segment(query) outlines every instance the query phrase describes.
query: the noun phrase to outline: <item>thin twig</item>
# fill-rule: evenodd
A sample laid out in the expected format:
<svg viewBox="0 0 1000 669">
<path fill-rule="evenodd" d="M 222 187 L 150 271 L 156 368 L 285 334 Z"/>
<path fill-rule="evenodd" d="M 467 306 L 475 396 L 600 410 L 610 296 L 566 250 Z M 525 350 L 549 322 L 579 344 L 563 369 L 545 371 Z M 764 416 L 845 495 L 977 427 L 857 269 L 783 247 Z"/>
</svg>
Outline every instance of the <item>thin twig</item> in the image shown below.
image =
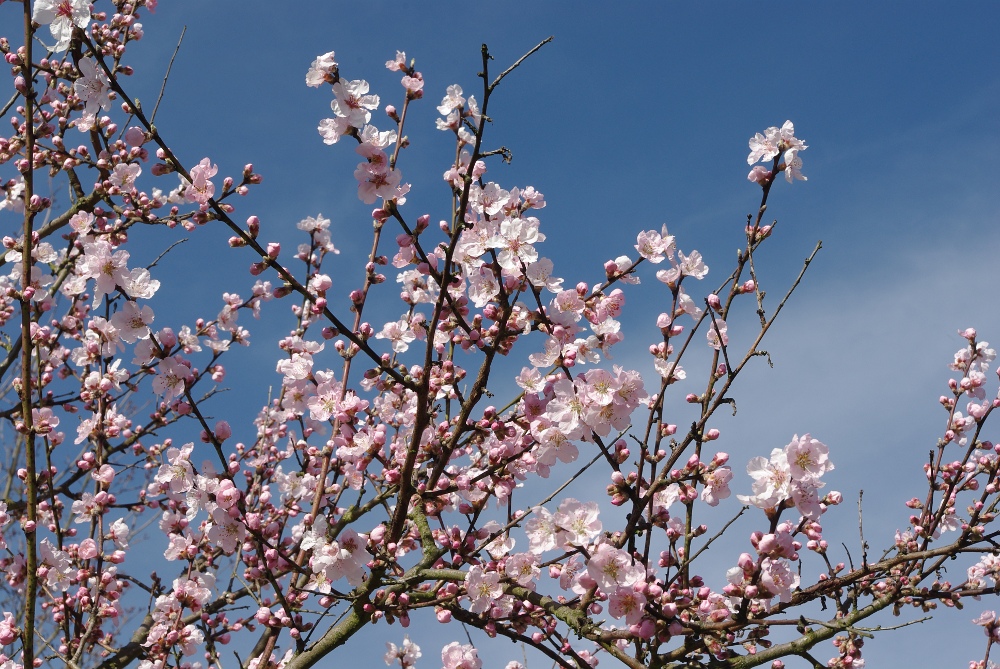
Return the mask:
<svg viewBox="0 0 1000 669">
<path fill-rule="evenodd" d="M 186 31 L 186 24 L 182 29 L 178 42 L 168 64 L 168 67 L 164 76 L 159 94 L 150 117 L 150 124 L 154 122 L 157 111 L 164 94 L 165 88 L 175 59 L 178 53 Z"/>
<path fill-rule="evenodd" d="M 550 36 L 542 41 L 526 53 L 513 64 L 494 79 L 490 86 L 491 90 L 497 87 L 501 80 L 504 78 L 519 66 L 529 57 L 536 52 L 543 46 L 553 40 L 555 36 Z"/>
<path fill-rule="evenodd" d="M 865 540 L 863 530 L 863 513 L 862 509 L 863 489 L 859 490 L 858 501 L 859 530 L 862 554 L 862 569 L 866 569 L 868 564 L 867 557 L 867 550 L 868 546 Z"/>
<path fill-rule="evenodd" d="M 188 241 L 188 238 L 183 238 L 173 243 L 169 246 L 162 252 L 148 265 L 147 264 L 146 270 L 151 269 L 157 265 L 159 261 L 165 257 L 173 248 L 179 245 Z"/>
<path fill-rule="evenodd" d="M 737 520 L 748 510 L 749 506 L 743 506 L 739 512 L 721 528 L 719 532 L 712 537 L 693 555 L 684 562 L 689 565 L 703 553 L 710 545 L 724 534 L 733 523 Z"/>
<path fill-rule="evenodd" d="M 15 93 L 11 98 L 4 106 L 0 111 L 0 115 L 6 115 L 8 111 L 9 111 L 20 96 L 20 93 Z"/>
</svg>

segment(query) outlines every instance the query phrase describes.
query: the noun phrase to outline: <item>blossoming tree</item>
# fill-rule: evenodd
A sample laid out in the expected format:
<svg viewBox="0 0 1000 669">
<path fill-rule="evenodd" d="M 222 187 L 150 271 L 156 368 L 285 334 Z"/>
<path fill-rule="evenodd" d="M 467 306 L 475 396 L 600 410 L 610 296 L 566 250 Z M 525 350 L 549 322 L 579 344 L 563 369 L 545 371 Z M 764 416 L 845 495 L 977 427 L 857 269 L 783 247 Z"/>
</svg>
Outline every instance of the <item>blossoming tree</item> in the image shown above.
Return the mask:
<svg viewBox="0 0 1000 669">
<path fill-rule="evenodd" d="M 373 235 L 362 286 L 350 288 L 327 268 L 335 249 L 329 220 L 317 215 L 299 222 L 303 243 L 285 255 L 256 215 L 236 214 L 236 201 L 263 180 L 251 167 L 221 179 L 212 159 L 178 155 L 127 88 L 133 71 L 125 58 L 155 0 L 28 0 L 1 8 L 23 11 L 23 32 L 0 41 L 14 83 L 12 133 L 0 139 L 5 235 L 0 313 L 6 470 L 0 516 L 6 611 L 0 626 L 0 667 L 308 667 L 340 652 L 365 625 L 408 625 L 415 616 L 436 617 L 452 640 L 439 645 L 443 669 L 479 669 L 484 661 L 453 622 L 521 642 L 543 662 L 569 668 L 607 664 L 641 667 L 863 666 L 862 646 L 879 611 L 952 607 L 997 590 L 998 451 L 981 433 L 997 401 L 987 382 L 995 352 L 969 328 L 950 366 L 955 375 L 941 401 L 943 430 L 925 467 L 928 488 L 909 502 L 909 522 L 870 559 L 866 542 L 856 548 L 860 561 L 839 562 L 823 533 L 822 516 L 843 500 L 824 480 L 834 467 L 828 446 L 807 433 L 733 468 L 713 418 L 734 405 L 734 388 L 797 284 L 774 304 L 758 284 L 754 254 L 778 232 L 763 217 L 775 182 L 802 180 L 803 144 L 790 121 L 750 138 L 749 178 L 763 193 L 756 214 L 748 217 L 736 263 L 711 289 L 697 288 L 710 271 L 699 251 L 684 252 L 666 229 L 637 231 L 636 244 L 605 264 L 600 284 L 573 283 L 543 254 L 542 193 L 530 185 L 504 186 L 487 175 L 494 162 L 510 157 L 486 138 L 489 101 L 524 58 L 496 74 L 483 47 L 480 91 L 449 85 L 438 108 L 437 130 L 455 147 L 453 163 L 441 167 L 451 196 L 433 213 L 408 211 L 404 157 L 426 140 L 403 135 L 410 104 L 424 104 L 424 78 L 402 52 L 385 65 L 401 76 L 400 106 L 384 106 L 366 81 L 341 72 L 333 51 L 314 60 L 304 83 L 332 94 L 332 117 L 317 122 L 321 141 L 358 154 L 357 195 L 371 210 Z M 248 298 L 225 291 L 218 313 L 154 326 L 155 294 L 171 278 L 132 260 L 146 228 L 228 227 L 232 251 L 251 260 Z M 290 304 L 288 335 L 279 341 L 275 398 L 254 414 L 208 419 L 233 348 L 251 343 L 246 320 L 271 299 Z M 628 369 L 608 362 L 625 339 L 620 320 L 631 287 L 649 274 L 661 283 L 663 307 L 645 369 Z M 401 634 L 385 655 L 388 664 L 437 666 L 436 655 Z M 727 325 L 743 302 L 751 306 L 754 335 L 731 342 Z M 579 478 L 600 482 L 606 493 L 581 501 L 562 492 Z M 975 618 L 987 631 L 984 668 L 1000 629 L 993 611 Z M 725 570 L 706 571 L 704 555 L 736 545 Z M 521 389 L 497 407 L 488 388 L 506 380 Z M 71 193 L 70 205 L 57 208 L 42 173 Z M 700 347 L 710 352 L 698 386 L 689 361 Z M 944 581 L 941 566 L 965 558 L 964 575 Z M 397 313 L 384 323 L 365 320 L 376 303 Z M 391 271 L 402 303 L 382 285 Z M 182 441 L 193 425 L 201 443 Z M 148 417 L 133 408 L 150 401 Z"/>
</svg>

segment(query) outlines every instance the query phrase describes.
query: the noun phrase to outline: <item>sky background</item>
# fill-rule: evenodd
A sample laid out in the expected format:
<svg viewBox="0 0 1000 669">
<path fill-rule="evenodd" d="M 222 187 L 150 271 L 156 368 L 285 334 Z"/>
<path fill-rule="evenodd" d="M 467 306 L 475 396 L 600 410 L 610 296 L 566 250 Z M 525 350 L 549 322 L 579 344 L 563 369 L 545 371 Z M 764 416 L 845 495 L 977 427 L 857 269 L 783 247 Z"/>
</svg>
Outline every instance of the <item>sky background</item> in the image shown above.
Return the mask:
<svg viewBox="0 0 1000 669">
<path fill-rule="evenodd" d="M 737 492 L 750 492 L 743 464 L 807 431 L 829 444 L 837 470 L 825 477 L 848 501 L 825 518 L 829 541 L 857 546 L 856 495 L 865 490 L 865 533 L 874 554 L 891 545 L 893 530 L 906 525 L 905 498 L 923 494 L 921 467 L 946 418 L 936 399 L 945 391 L 950 357 L 963 343 L 955 331 L 975 326 L 983 339 L 1000 343 L 997 294 L 1000 204 L 1000 4 L 907 2 L 773 3 L 430 3 L 408 2 L 257 4 L 231 0 L 168 0 L 143 21 L 147 37 L 131 51 L 137 76 L 125 86 L 149 110 L 181 30 L 188 27 L 155 121 L 162 134 L 188 166 L 208 155 L 224 174 L 237 175 L 251 161 L 265 179 L 238 208 L 236 219 L 260 215 L 263 239 L 282 241 L 287 255 L 300 240 L 294 223 L 319 212 L 333 220 L 334 242 L 343 253 L 331 268 L 344 296 L 361 281 L 359 260 L 370 246 L 370 208 L 357 199 L 352 145 L 324 146 L 315 127 L 330 114 L 330 91 L 305 87 L 304 74 L 315 56 L 334 49 L 344 77 L 367 79 L 384 104 L 401 104 L 402 88 L 383 63 L 402 49 L 424 75 L 426 98 L 412 106 L 407 128 L 412 143 L 399 163 L 413 190 L 404 212 L 410 220 L 427 211 L 434 221 L 447 216 L 448 190 L 440 179 L 454 152 L 448 136 L 434 130 L 435 109 L 449 83 L 481 98 L 479 45 L 489 43 L 494 75 L 550 34 L 556 38 L 505 81 L 491 102 L 486 147 L 507 146 L 514 154 L 512 165 L 491 164 L 487 177 L 506 187 L 532 185 L 547 196 L 540 218 L 548 241 L 540 248 L 568 283 L 601 280 L 605 260 L 634 252 L 635 233 L 666 224 L 682 250 L 699 249 L 714 272 L 692 294 L 706 293 L 730 272 L 746 218 L 759 202 L 759 188 L 746 181 L 749 136 L 790 119 L 810 148 L 802 154 L 807 182 L 775 184 L 766 218 L 778 220 L 778 232 L 757 261 L 772 309 L 819 239 L 824 247 L 766 343 L 775 367 L 757 364 L 736 385 L 737 417 L 719 420 L 720 448 L 731 453 Z M 159 265 L 164 287 L 157 297 L 157 322 L 215 316 L 224 290 L 248 295 L 250 254 L 227 250 L 222 228 L 198 231 Z M 864 647 L 869 666 L 964 666 L 984 650 L 982 631 L 968 622 L 991 604 L 971 602 L 964 611 L 942 613 L 940 621 L 884 634 Z M 220 418 L 267 401 L 259 367 L 273 368 L 273 342 L 290 328 L 285 306 L 271 303 L 262 323 L 250 325 L 255 343 L 242 369 L 231 361 L 227 385 L 240 389 L 218 403 Z M 615 356 L 618 364 L 649 365 L 647 346 L 658 337 L 650 316 L 662 311 L 666 294 L 651 273 L 625 321 L 628 339 Z M 372 629 L 373 646 L 355 647 L 357 666 L 381 667 L 382 640 L 400 641 L 402 629 Z M 433 628 L 420 666 L 438 667 L 438 645 L 465 635 L 456 629 Z M 485 644 L 485 669 L 499 669 L 521 652 L 503 643 L 495 653 Z M 403 312 L 391 282 L 382 293 L 388 319 Z M 155 233 L 147 262 L 178 235 Z M 919 617 L 909 611 L 888 625 Z M 732 333 L 750 333 L 731 319 Z M 734 559 L 720 555 L 722 572 Z"/>
</svg>

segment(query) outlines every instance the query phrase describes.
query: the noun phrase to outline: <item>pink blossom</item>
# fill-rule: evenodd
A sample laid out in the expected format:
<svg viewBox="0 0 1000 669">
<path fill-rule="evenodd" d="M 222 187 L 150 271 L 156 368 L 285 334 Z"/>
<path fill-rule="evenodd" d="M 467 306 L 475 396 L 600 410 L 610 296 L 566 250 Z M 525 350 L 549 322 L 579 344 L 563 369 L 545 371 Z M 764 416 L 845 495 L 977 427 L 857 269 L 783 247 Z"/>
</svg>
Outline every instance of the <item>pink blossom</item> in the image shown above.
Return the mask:
<svg viewBox="0 0 1000 669">
<path fill-rule="evenodd" d="M 90 23 L 90 0 L 35 0 L 31 19 L 41 25 L 49 24 L 50 34 L 58 41 L 48 49 L 57 52 L 64 51 L 68 48 L 73 35 L 74 28 L 85 29 Z"/>
<path fill-rule="evenodd" d="M 670 507 L 680 499 L 680 486 L 676 483 L 672 483 L 654 493 L 652 511 L 655 516 L 659 516 L 668 513 Z"/>
<path fill-rule="evenodd" d="M 561 503 L 553 517 L 553 521 L 559 529 L 559 540 L 562 545 L 585 545 L 598 536 L 602 529 L 602 524 L 599 518 L 599 507 L 596 502 L 581 502 L 573 498 L 568 498 Z"/>
<path fill-rule="evenodd" d="M 71 508 L 72 515 L 76 516 L 75 523 L 88 523 L 95 519 L 103 514 L 105 510 L 105 506 L 109 501 L 108 494 L 102 491 L 96 494 L 85 492 L 81 493 L 80 498 L 73 501 Z"/>
<path fill-rule="evenodd" d="M 442 647 L 442 659 L 443 665 L 442 669 L 482 669 L 482 663 L 478 656 L 477 650 L 470 644 L 463 645 L 456 642 L 452 642 Z"/>
<path fill-rule="evenodd" d="M 151 278 L 149 271 L 144 268 L 135 268 L 130 271 L 128 275 L 120 286 L 127 295 L 134 299 L 148 299 L 152 298 L 160 286 L 160 281 Z"/>
<path fill-rule="evenodd" d="M 60 421 L 59 417 L 54 414 L 51 408 L 47 407 L 40 408 L 32 408 L 32 422 L 35 430 L 40 434 L 49 434 L 59 425 Z"/>
<path fill-rule="evenodd" d="M 419 97 L 424 86 L 424 81 L 420 72 L 415 72 L 413 76 L 406 75 L 402 77 L 401 82 L 403 86 L 408 92 L 410 98 Z"/>
<path fill-rule="evenodd" d="M 370 163 L 361 163 L 355 171 L 354 176 L 359 183 L 358 190 L 358 196 L 365 204 L 373 204 L 379 197 L 387 200 L 395 198 L 400 187 L 401 175 L 397 169 L 389 170 L 386 166 Z"/>
<path fill-rule="evenodd" d="M 445 96 L 441 103 L 437 108 L 438 112 L 443 115 L 449 114 L 452 110 L 460 108 L 465 104 L 465 98 L 462 97 L 463 91 L 460 85 L 455 84 L 447 87 Z"/>
<path fill-rule="evenodd" d="M 336 98 L 331 105 L 338 117 L 344 117 L 352 127 L 360 129 L 371 120 L 371 111 L 379 107 L 379 95 L 369 95 L 369 85 L 367 81 L 360 80 L 348 81 L 341 80 L 332 86 Z"/>
<path fill-rule="evenodd" d="M 720 318 L 716 317 L 709 322 L 709 328 L 706 334 L 708 342 L 712 349 L 719 350 L 723 346 L 728 345 L 727 323 Z"/>
<path fill-rule="evenodd" d="M 125 133 L 125 140 L 128 145 L 134 147 L 142 146 L 146 141 L 146 135 L 143 129 L 137 126 L 130 126 Z"/>
<path fill-rule="evenodd" d="M 20 636 L 20 631 L 17 626 L 13 614 L 9 612 L 4 612 L 4 619 L 0 623 L 0 645 L 5 646 L 13 644 Z"/>
<path fill-rule="evenodd" d="M 305 77 L 306 85 L 312 87 L 319 87 L 322 83 L 332 81 L 332 75 L 336 72 L 338 65 L 335 59 L 335 52 L 331 51 L 317 57 L 312 63 Z"/>
<path fill-rule="evenodd" d="M 89 560 L 97 557 L 99 554 L 97 543 L 91 538 L 86 538 L 79 544 L 78 553 L 81 560 Z"/>
<path fill-rule="evenodd" d="M 189 202 L 196 202 L 200 204 L 205 204 L 215 195 L 215 186 L 209 179 L 217 174 L 218 169 L 217 165 L 211 164 L 210 159 L 206 157 L 201 160 L 198 164 L 191 168 L 189 172 L 191 179 L 184 191 L 184 197 Z"/>
<path fill-rule="evenodd" d="M 704 264 L 701 254 L 697 251 L 692 251 L 690 255 L 686 256 L 683 252 L 678 251 L 678 256 L 680 260 L 679 267 L 682 275 L 691 277 L 701 280 L 706 276 L 709 270 L 708 266 Z"/>
<path fill-rule="evenodd" d="M 654 360 L 654 367 L 660 376 L 667 380 L 668 384 L 685 379 L 687 374 L 683 367 L 672 361 L 668 361 L 664 358 L 656 357 Z"/>
<path fill-rule="evenodd" d="M 330 145 L 337 143 L 341 137 L 349 132 L 352 126 L 347 118 L 338 116 L 332 119 L 324 119 L 319 122 L 318 131 L 324 142 Z"/>
<path fill-rule="evenodd" d="M 791 183 L 795 180 L 809 180 L 801 173 L 801 168 L 803 164 L 801 157 L 799 157 L 797 149 L 791 149 L 785 152 L 785 167 L 784 171 L 787 182 Z"/>
<path fill-rule="evenodd" d="M 481 308 L 485 306 L 499 295 L 500 291 L 500 284 L 493 269 L 488 266 L 484 265 L 471 271 L 469 275 L 469 297 L 475 306 Z"/>
<path fill-rule="evenodd" d="M 96 317 L 87 322 L 87 330 L 84 336 L 88 351 L 91 345 L 95 346 L 97 352 L 104 356 L 112 356 L 117 352 L 118 348 L 122 346 L 120 334 L 113 324 L 106 320 L 100 317 Z M 82 352 L 84 349 L 77 349 Z"/>
<path fill-rule="evenodd" d="M 407 70 L 406 57 L 405 52 L 399 51 L 397 49 L 396 55 L 394 60 L 387 61 L 385 65 L 388 70 L 393 71 Z"/>
<path fill-rule="evenodd" d="M 212 520 L 207 535 L 209 539 L 227 554 L 235 552 L 242 542 L 246 533 L 246 528 L 242 523 L 234 519 L 220 506 L 213 510 L 211 514 Z"/>
<path fill-rule="evenodd" d="M 834 465 L 828 460 L 829 448 L 824 444 L 807 433 L 801 437 L 794 435 L 791 442 L 785 447 L 786 457 L 791 475 L 796 480 L 817 480 L 825 473 L 834 469 Z"/>
<path fill-rule="evenodd" d="M 114 168 L 109 178 L 110 183 L 121 190 L 122 192 L 129 193 L 135 189 L 134 182 L 142 174 L 142 168 L 137 164 L 130 164 L 118 163 Z"/>
<path fill-rule="evenodd" d="M 24 209 L 23 192 L 24 194 L 25 185 L 22 177 L 2 189 L 4 197 L 0 202 L 0 211 L 7 209 L 15 213 L 23 213 Z"/>
<path fill-rule="evenodd" d="M 312 371 L 313 363 L 312 355 L 308 353 L 293 353 L 289 359 L 284 359 L 279 361 L 276 366 L 276 371 L 284 375 L 284 383 L 288 383 L 294 381 L 299 381 L 307 379 Z"/>
<path fill-rule="evenodd" d="M 109 81 L 102 68 L 91 57 L 82 57 L 77 64 L 81 75 L 74 84 L 74 91 L 81 101 L 85 103 L 84 116 L 92 117 L 90 121 L 78 127 L 83 131 L 86 126 L 93 126 L 95 117 L 98 109 L 109 110 L 111 106 L 111 89 Z"/>
<path fill-rule="evenodd" d="M 520 553 L 508 556 L 505 566 L 505 573 L 507 577 L 522 586 L 534 589 L 534 582 L 537 578 L 540 572 L 538 557 L 530 553 Z"/>
<path fill-rule="evenodd" d="M 408 322 L 404 318 L 398 321 L 386 323 L 381 331 L 374 336 L 378 339 L 387 339 L 391 344 L 393 351 L 397 353 L 402 353 L 408 350 L 409 344 L 416 339 L 416 335 L 410 327 Z"/>
<path fill-rule="evenodd" d="M 765 132 L 765 134 L 757 133 L 749 141 L 749 147 L 751 151 L 746 161 L 750 165 L 760 161 L 767 161 L 776 157 L 779 153 L 779 149 L 777 144 L 778 136 L 777 127 L 770 127 Z"/>
<path fill-rule="evenodd" d="M 543 507 L 536 507 L 525 525 L 525 530 L 529 540 L 529 551 L 538 554 L 557 548 L 557 540 L 558 528 L 551 513 Z"/>
<path fill-rule="evenodd" d="M 655 264 L 660 262 L 665 258 L 673 259 L 676 248 L 673 236 L 667 234 L 667 229 L 665 224 L 660 234 L 653 230 L 640 232 L 637 238 L 637 243 L 635 247 L 640 256 Z"/>
<path fill-rule="evenodd" d="M 115 544 L 117 548 L 123 550 L 127 549 L 129 545 L 128 541 L 130 529 L 123 519 L 118 519 L 110 525 L 108 536 Z"/>
<path fill-rule="evenodd" d="M 150 337 L 151 333 L 149 325 L 154 320 L 153 310 L 147 305 L 140 308 L 135 302 L 126 301 L 121 309 L 112 316 L 111 323 L 117 330 L 120 338 L 127 343 L 134 343 L 139 339 L 146 339 Z"/>
<path fill-rule="evenodd" d="M 113 467 L 109 464 L 105 463 L 98 468 L 91 471 L 91 478 L 106 485 L 110 485 L 113 481 L 115 477 L 115 472 Z"/>
<path fill-rule="evenodd" d="M 787 561 L 782 559 L 765 558 L 761 565 L 761 583 L 773 596 L 777 596 L 781 602 L 791 602 L 792 591 L 799 586 L 800 578 Z"/>
<path fill-rule="evenodd" d="M 747 472 L 754 480 L 752 487 L 754 495 L 750 496 L 738 495 L 740 501 L 763 509 L 772 508 L 791 496 L 791 484 L 792 478 L 786 454 L 783 449 L 773 449 L 769 460 L 759 456 L 750 460 L 747 466 Z"/>
<path fill-rule="evenodd" d="M 119 250 L 112 252 L 111 244 L 104 240 L 98 240 L 84 245 L 84 255 L 77 268 L 82 276 L 95 279 L 96 284 L 94 292 L 94 308 L 104 295 L 113 293 L 118 285 L 123 284 L 127 281 L 129 276 L 126 264 L 130 254 L 124 250 Z"/>
<path fill-rule="evenodd" d="M 755 165 L 748 174 L 747 178 L 749 181 L 763 185 L 772 178 L 772 172 L 762 165 Z"/>
<path fill-rule="evenodd" d="M 553 276 L 553 263 L 550 259 L 542 257 L 535 262 L 529 264 L 526 273 L 527 278 L 535 287 L 547 289 L 550 293 L 559 293 L 564 279 Z"/>
<path fill-rule="evenodd" d="M 401 669 L 408 669 L 415 666 L 416 662 L 422 655 L 420 648 L 417 644 L 410 641 L 409 637 L 405 636 L 401 647 L 397 647 L 394 643 L 386 642 L 387 651 L 384 658 L 386 664 L 391 665 L 398 660 L 400 664 Z"/>
<path fill-rule="evenodd" d="M 616 587 L 609 596 L 609 607 L 608 611 L 612 617 L 619 619 L 625 616 L 625 622 L 630 625 L 638 624 L 643 617 L 646 598 L 643 594 L 632 587 Z"/>
<path fill-rule="evenodd" d="M 368 158 L 370 162 L 375 149 L 383 151 L 394 145 L 397 140 L 397 134 L 395 130 L 380 131 L 374 126 L 366 124 L 359 134 L 361 142 L 356 149 L 356 152 Z M 379 159 L 382 164 L 388 166 L 387 156 L 383 152 Z"/>
<path fill-rule="evenodd" d="M 473 566 L 467 573 L 465 579 L 466 591 L 470 599 L 470 610 L 474 613 L 481 613 L 488 610 L 493 604 L 495 600 L 503 596 L 503 590 L 500 584 L 500 575 L 494 571 L 486 571 L 478 566 Z"/>
<path fill-rule="evenodd" d="M 587 563 L 587 573 L 605 593 L 614 593 L 619 586 L 631 587 L 641 580 L 645 574 L 645 569 L 631 558 L 628 553 L 609 544 L 605 543 L 600 545 L 592 554 L 590 559 Z"/>
<path fill-rule="evenodd" d="M 48 568 L 44 581 L 48 587 L 57 590 L 67 590 L 71 584 L 71 576 L 76 573 L 68 553 L 58 549 L 46 538 L 39 543 L 39 550 L 42 563 Z"/>
<path fill-rule="evenodd" d="M 704 479 L 705 485 L 700 494 L 701 499 L 711 506 L 717 506 L 721 500 L 728 498 L 731 494 L 729 483 L 733 475 L 729 467 L 723 466 L 705 474 Z"/>
<path fill-rule="evenodd" d="M 365 574 L 364 568 L 369 558 L 362 537 L 349 527 L 341 533 L 336 541 L 327 541 L 325 537 L 325 522 L 318 518 L 314 525 L 315 534 L 312 542 L 303 542 L 304 546 L 313 548 L 313 556 L 310 561 L 313 571 L 317 573 L 322 572 L 325 581 L 332 583 L 345 577 L 350 585 L 357 586 L 363 582 Z"/>
<path fill-rule="evenodd" d="M 979 616 L 972 621 L 975 625 L 983 626 L 985 634 L 994 642 L 1000 641 L 1000 623 L 998 623 L 995 611 L 991 610 L 987 610 L 982 612 Z"/>
<path fill-rule="evenodd" d="M 182 363 L 180 358 L 173 356 L 161 361 L 158 367 L 158 374 L 154 379 L 152 385 L 153 391 L 162 396 L 165 402 L 184 393 L 186 382 L 194 378 L 191 369 Z"/>
</svg>

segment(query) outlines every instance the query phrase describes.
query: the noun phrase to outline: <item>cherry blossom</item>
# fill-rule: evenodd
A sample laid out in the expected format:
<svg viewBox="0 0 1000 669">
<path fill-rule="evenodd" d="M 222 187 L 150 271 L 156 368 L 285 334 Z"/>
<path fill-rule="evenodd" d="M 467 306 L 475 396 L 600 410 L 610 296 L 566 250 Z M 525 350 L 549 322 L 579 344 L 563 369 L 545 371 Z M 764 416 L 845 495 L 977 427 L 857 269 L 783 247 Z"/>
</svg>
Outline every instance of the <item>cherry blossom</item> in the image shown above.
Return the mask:
<svg viewBox="0 0 1000 669">
<path fill-rule="evenodd" d="M 151 333 L 149 326 L 153 319 L 153 310 L 148 306 L 139 307 L 135 302 L 126 301 L 122 309 L 114 314 L 111 319 L 111 323 L 117 331 L 120 338 L 127 343 L 134 343 L 139 339 L 146 339 L 150 337 Z"/>
<path fill-rule="evenodd" d="M 330 81 L 331 76 L 336 72 L 338 65 L 335 59 L 335 53 L 331 51 L 317 57 L 311 65 L 305 77 L 306 85 L 312 87 L 319 87 L 322 83 Z"/>
<path fill-rule="evenodd" d="M 826 445 L 813 438 L 808 434 L 804 434 L 801 438 L 797 435 L 793 436 L 792 440 L 786 447 L 785 451 L 791 476 L 796 480 L 817 479 L 834 468 L 828 457 L 829 449 Z"/>
<path fill-rule="evenodd" d="M 81 126 L 77 126 L 81 129 L 93 127 L 94 123 L 93 119 L 96 115 L 98 109 L 108 110 L 111 108 L 110 83 L 102 68 L 100 68 L 94 60 L 85 56 L 78 61 L 78 67 L 82 76 L 74 84 L 75 91 L 80 100 L 85 103 L 84 116 L 92 119 Z M 36 11 L 39 6 L 36 2 Z M 87 12 L 89 19 L 89 8 Z"/>
<path fill-rule="evenodd" d="M 619 586 L 630 588 L 638 582 L 644 575 L 644 570 L 625 552 L 606 543 L 600 545 L 592 555 L 587 564 L 587 572 L 594 580 L 601 589 L 607 592 L 615 592 Z"/>
<path fill-rule="evenodd" d="M 348 124 L 355 128 L 360 129 L 371 120 L 371 112 L 379 107 L 379 97 L 369 93 L 369 83 L 360 79 L 354 81 L 339 81 L 333 85 L 333 91 L 336 97 L 331 106 L 338 117 L 345 118 Z"/>
<path fill-rule="evenodd" d="M 736 496 L 743 502 L 761 508 L 772 508 L 791 496 L 791 488 L 792 478 L 785 450 L 776 448 L 772 450 L 770 458 L 766 459 L 760 456 L 751 459 L 747 466 L 747 473 L 754 479 L 753 486 L 754 495 L 750 496 L 740 495 Z"/>
<path fill-rule="evenodd" d="M 861 566 L 846 564 L 822 517 L 845 498 L 825 486 L 839 478 L 827 446 L 807 433 L 761 457 L 752 435 L 722 434 L 717 418 L 745 392 L 743 368 L 756 363 L 776 308 L 770 256 L 757 250 L 785 229 L 761 224 L 778 172 L 802 181 L 801 141 L 789 121 L 750 140 L 751 179 L 763 187 L 755 219 L 717 231 L 740 249 L 715 286 L 698 288 L 717 250 L 683 250 L 666 226 L 637 233 L 634 260 L 615 248 L 594 267 L 563 266 L 544 254 L 551 232 L 545 197 L 534 186 L 511 182 L 497 159 L 509 157 L 483 112 L 500 115 L 488 82 L 478 101 L 456 84 L 444 90 L 436 122 L 444 197 L 415 211 L 402 170 L 433 131 L 410 106 L 443 91 L 400 50 L 385 65 L 400 76 L 399 100 L 376 119 L 382 98 L 329 52 L 316 58 L 304 77 L 334 112 L 317 126 L 325 144 L 351 143 L 358 197 L 374 207 L 361 227 L 289 209 L 295 228 L 277 230 L 240 199 L 264 180 L 251 163 L 224 180 L 208 157 L 194 162 L 126 91 L 131 73 L 152 77 L 129 59 L 152 0 L 106 10 L 75 1 L 37 1 L 33 13 L 71 55 L 21 61 L 24 45 L 8 49 L 16 90 L 9 135 L 0 138 L 0 164 L 11 164 L 1 205 L 30 229 L 4 237 L 0 322 L 10 353 L 5 373 L 12 400 L 5 414 L 19 449 L 0 514 L 0 559 L 8 588 L 34 617 L 35 632 L 8 612 L 0 623 L 0 644 L 16 646 L 26 660 L 78 667 L 97 656 L 104 664 L 161 669 L 217 664 L 230 641 L 253 651 L 246 667 L 315 665 L 367 625 L 408 625 L 422 615 L 519 641 L 559 664 L 644 663 L 651 658 L 724 665 L 816 652 L 817 635 L 780 624 L 808 610 L 810 630 L 839 627 L 830 666 L 862 666 L 858 633 L 872 604 L 944 609 L 990 593 L 1000 571 L 990 540 L 998 497 L 998 450 L 986 431 L 995 403 L 994 351 L 968 327 L 951 362 L 934 456 L 925 461 L 926 494 L 909 499 L 882 558 L 870 551 Z M 174 310 L 157 307 L 162 280 L 191 289 L 159 271 L 164 239 L 226 229 L 227 249 L 250 270 L 212 289 L 223 301 L 204 314 L 192 299 Z M 259 404 L 243 414 L 214 398 L 249 363 L 269 392 L 231 389 Z M 442 648 L 443 669 L 481 669 L 474 646 L 451 641 Z M 413 667 L 423 653 L 409 638 L 387 645 L 386 664 Z M 746 449 L 747 477 L 735 475 L 719 441 Z M 349 257 L 336 257 L 335 236 L 373 235 Z M 701 553 L 726 551 L 725 533 L 739 556 L 716 569 Z M 996 641 L 996 617 L 989 611 L 975 621 Z M 928 558 L 966 560 L 945 576 Z M 634 287 L 652 275 L 653 308 Z M 74 124 L 89 141 L 66 142 Z M 251 359 L 234 352 L 254 341 Z"/>
<path fill-rule="evenodd" d="M 451 642 L 443 647 L 442 652 L 442 661 L 443 665 L 442 669 L 482 669 L 482 663 L 478 656 L 478 652 L 472 645 L 468 644 L 463 645 L 456 642 Z"/>
<path fill-rule="evenodd" d="M 393 643 L 389 642 L 386 643 L 387 651 L 384 658 L 386 664 L 391 666 L 399 661 L 401 669 L 407 669 L 415 666 L 416 662 L 422 655 L 420 647 L 406 636 L 400 648 Z"/>
<path fill-rule="evenodd" d="M 175 356 L 166 358 L 159 363 L 157 375 L 153 381 L 152 386 L 153 391 L 162 396 L 165 402 L 173 398 L 183 394 L 186 384 L 192 377 L 192 371 L 184 364 L 182 359 Z"/>
<path fill-rule="evenodd" d="M 48 25 L 52 36 L 57 42 L 49 49 L 56 52 L 64 51 L 68 48 L 73 35 L 74 28 L 85 29 L 89 24 L 91 16 L 89 0 L 35 0 L 32 15 L 32 20 L 42 25 Z"/>
<path fill-rule="evenodd" d="M 495 572 L 487 572 L 475 565 L 467 573 L 465 580 L 465 586 L 470 598 L 470 610 L 474 613 L 481 613 L 489 609 L 498 598 L 504 593 L 500 583 L 500 575 Z"/>
<path fill-rule="evenodd" d="M 409 346 L 416 338 L 416 334 L 410 329 L 407 319 L 401 319 L 398 321 L 386 323 L 382 330 L 376 334 L 376 338 L 389 340 L 393 350 L 397 353 L 402 353 L 408 350 Z"/>
<path fill-rule="evenodd" d="M 215 186 L 209 179 L 217 174 L 218 169 L 216 165 L 211 164 L 209 158 L 204 158 L 200 163 L 191 168 L 190 172 L 191 180 L 184 192 L 185 199 L 190 202 L 195 202 L 205 205 L 215 194 Z"/>
</svg>

